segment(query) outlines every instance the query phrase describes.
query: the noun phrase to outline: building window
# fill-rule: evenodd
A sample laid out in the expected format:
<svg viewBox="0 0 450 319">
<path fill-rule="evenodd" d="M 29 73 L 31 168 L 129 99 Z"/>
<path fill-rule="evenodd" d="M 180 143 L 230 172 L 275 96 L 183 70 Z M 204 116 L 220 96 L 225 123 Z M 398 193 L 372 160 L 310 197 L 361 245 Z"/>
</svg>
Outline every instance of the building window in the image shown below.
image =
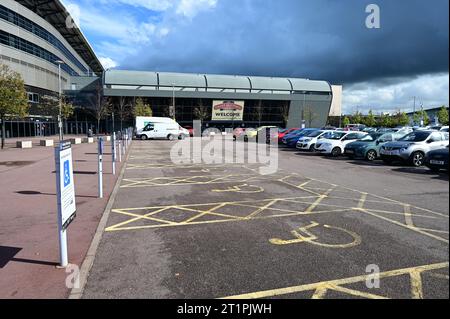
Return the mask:
<svg viewBox="0 0 450 319">
<path fill-rule="evenodd" d="M 0 44 L 3 44 L 33 55 L 43 59 L 55 65 L 57 60 L 61 60 L 59 57 L 48 51 L 28 41 L 16 36 L 0 30 Z M 61 67 L 64 71 L 73 76 L 78 76 L 79 74 L 69 66 L 66 64 L 62 64 Z"/>
<path fill-rule="evenodd" d="M 39 94 L 31 92 L 27 92 L 28 100 L 29 104 L 30 103 L 36 104 L 39 103 Z"/>
<path fill-rule="evenodd" d="M 48 42 L 54 47 L 60 51 L 73 63 L 81 70 L 86 73 L 88 73 L 88 69 L 69 51 L 63 43 L 52 34 L 40 26 L 30 20 L 7 8 L 1 5 L 0 6 L 0 18 L 28 31 Z"/>
</svg>

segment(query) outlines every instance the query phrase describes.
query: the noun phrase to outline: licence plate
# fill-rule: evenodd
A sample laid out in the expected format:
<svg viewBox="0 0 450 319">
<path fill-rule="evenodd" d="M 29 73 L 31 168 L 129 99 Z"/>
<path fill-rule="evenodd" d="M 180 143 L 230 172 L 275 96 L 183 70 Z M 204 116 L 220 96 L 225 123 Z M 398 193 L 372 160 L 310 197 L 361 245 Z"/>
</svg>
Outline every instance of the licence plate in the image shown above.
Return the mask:
<svg viewBox="0 0 450 319">
<path fill-rule="evenodd" d="M 430 164 L 439 165 L 444 165 L 444 161 L 432 160 L 430 160 Z"/>
<path fill-rule="evenodd" d="M 345 153 L 350 154 L 354 154 L 355 153 L 354 150 L 346 150 Z"/>
<path fill-rule="evenodd" d="M 385 151 L 385 154 L 388 155 L 398 155 L 401 153 L 397 150 L 393 150 L 395 151 Z"/>
</svg>

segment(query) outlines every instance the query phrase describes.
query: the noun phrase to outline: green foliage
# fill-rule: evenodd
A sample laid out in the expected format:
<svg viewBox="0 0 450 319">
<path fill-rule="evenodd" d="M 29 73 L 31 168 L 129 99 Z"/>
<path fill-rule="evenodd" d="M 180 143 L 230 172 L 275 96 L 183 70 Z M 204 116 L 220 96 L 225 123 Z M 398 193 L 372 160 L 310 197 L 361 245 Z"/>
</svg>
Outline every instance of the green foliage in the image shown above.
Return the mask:
<svg viewBox="0 0 450 319">
<path fill-rule="evenodd" d="M 366 116 L 365 120 L 363 124 L 367 125 L 369 127 L 373 127 L 377 125 L 375 116 L 372 111 L 373 110 L 370 110 L 367 117 Z"/>
<path fill-rule="evenodd" d="M 134 111 L 135 116 L 140 117 L 151 117 L 153 116 L 153 112 L 150 106 L 144 103 L 143 99 L 142 98 L 138 98 L 137 100 L 136 98 L 136 102 L 135 106 Z"/>
<path fill-rule="evenodd" d="M 410 122 L 410 120 L 406 113 L 404 112 L 398 111 L 392 118 L 392 120 L 391 125 L 396 126 L 405 126 L 409 124 Z"/>
<path fill-rule="evenodd" d="M 430 120 L 428 114 L 423 109 L 421 110 L 420 110 L 413 115 L 414 124 L 419 125 L 420 125 L 422 120 L 423 120 L 423 125 L 425 126 L 429 125 Z"/>
<path fill-rule="evenodd" d="M 378 125 L 382 127 L 391 127 L 392 125 L 392 121 L 390 115 L 386 114 L 382 114 L 379 119 Z"/>
<path fill-rule="evenodd" d="M 440 124 L 447 125 L 449 124 L 449 115 L 448 108 L 447 108 L 444 106 L 442 106 L 442 107 L 437 114 L 438 119 Z"/>
<path fill-rule="evenodd" d="M 0 65 L 0 118 L 3 119 L 7 116 L 12 117 L 17 117 L 21 118 L 25 117 L 28 113 L 29 105 L 28 106 L 27 96 L 23 80 L 19 74 L 11 70 L 5 65 Z"/>
<path fill-rule="evenodd" d="M 1 148 L 4 149 L 5 129 L 4 121 L 7 117 L 12 118 L 24 118 L 28 113 L 29 107 L 24 82 L 19 73 L 11 71 L 6 65 L 0 64 L 0 118 L 2 126 L 1 143 Z"/>
<path fill-rule="evenodd" d="M 40 102 L 38 106 L 38 110 L 40 115 L 52 116 L 53 118 L 57 119 L 59 114 L 59 101 L 57 97 L 48 95 L 41 95 Z M 69 102 L 65 96 L 61 96 L 61 115 L 63 120 L 66 120 L 72 116 L 74 112 L 74 106 Z"/>
<path fill-rule="evenodd" d="M 352 119 L 355 125 L 356 124 L 362 124 L 363 118 L 362 114 L 358 111 L 353 115 Z"/>
<path fill-rule="evenodd" d="M 349 125 L 350 123 L 351 125 L 349 117 L 345 116 L 343 120 L 343 127 L 345 127 Z"/>
</svg>

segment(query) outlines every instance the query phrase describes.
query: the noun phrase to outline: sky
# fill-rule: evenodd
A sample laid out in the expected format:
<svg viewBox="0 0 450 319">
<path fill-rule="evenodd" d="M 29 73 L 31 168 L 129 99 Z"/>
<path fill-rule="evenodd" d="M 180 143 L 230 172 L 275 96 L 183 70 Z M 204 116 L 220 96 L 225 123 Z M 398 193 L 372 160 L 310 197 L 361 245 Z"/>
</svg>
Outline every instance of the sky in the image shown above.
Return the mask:
<svg viewBox="0 0 450 319">
<path fill-rule="evenodd" d="M 252 0 L 63 0 L 92 46 L 103 65 L 107 68 L 169 72 L 185 72 L 242 75 L 296 77 L 322 80 L 344 85 L 343 111 L 348 114 L 358 110 L 366 113 L 371 109 L 376 112 L 411 111 L 416 96 L 416 106 L 425 108 L 449 105 L 449 0 L 443 0 Z M 373 12 L 365 12 L 368 4 L 376 4 L 379 9 L 379 28 L 367 28 L 366 20 Z"/>
</svg>

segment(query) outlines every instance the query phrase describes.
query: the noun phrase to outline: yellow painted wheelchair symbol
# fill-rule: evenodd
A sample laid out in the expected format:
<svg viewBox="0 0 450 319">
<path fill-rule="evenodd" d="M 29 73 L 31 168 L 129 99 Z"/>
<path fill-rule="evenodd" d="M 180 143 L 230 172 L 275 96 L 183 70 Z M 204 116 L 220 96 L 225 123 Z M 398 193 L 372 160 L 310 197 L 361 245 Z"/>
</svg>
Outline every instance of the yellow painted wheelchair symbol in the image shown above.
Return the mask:
<svg viewBox="0 0 450 319">
<path fill-rule="evenodd" d="M 319 227 L 321 225 L 319 223 L 312 221 L 310 225 L 298 228 L 298 230 L 291 231 L 291 233 L 296 239 L 285 240 L 277 238 L 273 238 L 269 240 L 271 244 L 278 245 L 286 245 L 303 243 L 307 243 L 328 248 L 348 248 L 356 246 L 361 243 L 361 237 L 357 234 L 351 231 L 338 227 L 326 225 L 322 225 L 326 229 L 334 229 L 342 232 L 348 234 L 352 238 L 351 242 L 343 244 L 330 244 L 322 243 L 318 241 L 318 237 L 310 232 L 310 229 Z"/>
<path fill-rule="evenodd" d="M 241 184 L 243 185 L 232 186 L 234 187 L 229 187 L 225 189 L 215 189 L 211 190 L 214 192 L 221 193 L 231 192 L 242 193 L 259 193 L 264 192 L 264 188 L 257 186 L 245 184 Z"/>
</svg>

